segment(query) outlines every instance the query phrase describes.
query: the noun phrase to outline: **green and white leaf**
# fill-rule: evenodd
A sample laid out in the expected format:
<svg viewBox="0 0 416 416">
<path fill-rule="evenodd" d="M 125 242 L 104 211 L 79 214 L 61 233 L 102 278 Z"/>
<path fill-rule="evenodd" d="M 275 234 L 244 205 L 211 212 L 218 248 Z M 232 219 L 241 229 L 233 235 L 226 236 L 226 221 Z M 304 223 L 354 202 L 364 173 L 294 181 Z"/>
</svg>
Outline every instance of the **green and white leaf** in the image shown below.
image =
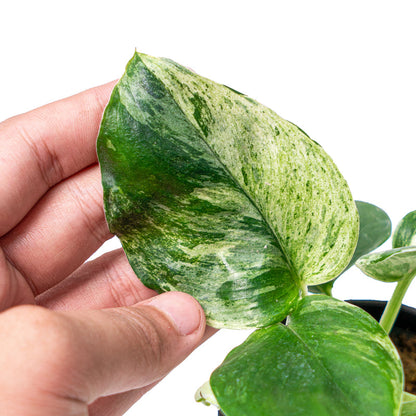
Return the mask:
<svg viewBox="0 0 416 416">
<path fill-rule="evenodd" d="M 394 282 L 410 278 L 416 275 L 416 247 L 402 247 L 376 253 L 371 253 L 360 258 L 356 263 L 357 267 L 367 275 L 375 279 L 386 282 Z"/>
<path fill-rule="evenodd" d="M 402 406 L 400 416 L 416 416 L 416 396 L 412 394 L 405 392 L 403 393 Z"/>
<path fill-rule="evenodd" d="M 371 252 L 380 246 L 390 237 L 392 226 L 390 218 L 384 210 L 372 204 L 361 201 L 356 201 L 357 208 L 359 213 L 360 223 L 359 239 L 353 256 L 347 268 L 347 269 L 354 265 L 360 257 Z"/>
<path fill-rule="evenodd" d="M 403 247 L 408 246 L 416 246 L 416 211 L 412 211 L 405 216 L 399 223 L 394 233 L 393 238 L 393 248 Z"/>
<path fill-rule="evenodd" d="M 219 405 L 208 381 L 197 390 L 195 394 L 195 401 L 196 401 L 203 404 L 207 406 L 213 405 L 219 409 Z"/>
<path fill-rule="evenodd" d="M 328 282 L 320 284 L 320 285 L 309 286 L 308 289 L 309 292 L 315 294 L 323 294 L 325 295 L 332 296 L 333 287 L 336 281 L 339 276 L 338 277 Z"/>
<path fill-rule="evenodd" d="M 128 65 L 125 73 L 115 88 L 104 114 L 97 145 L 102 174 L 106 217 L 111 230 L 118 235 L 132 267 L 144 284 L 158 291 L 179 290 L 189 293 L 199 300 L 205 310 L 209 325 L 235 328 L 270 325 L 286 316 L 304 286 L 331 280 L 345 268 L 353 253 L 358 236 L 358 216 L 348 186 L 331 159 L 320 146 L 294 125 L 276 115 L 273 111 L 240 93 L 202 77 L 171 61 L 136 53 Z"/>
<path fill-rule="evenodd" d="M 380 208 L 372 204 L 361 201 L 356 201 L 356 205 L 358 210 L 360 225 L 358 242 L 353 256 L 350 262 L 343 272 L 343 273 L 356 263 L 357 260 L 362 256 L 373 251 L 385 242 L 390 237 L 392 225 L 389 216 Z M 321 293 L 331 295 L 333 286 L 336 279 L 331 281 L 317 286 L 310 286 L 309 289 L 312 293 Z"/>
<path fill-rule="evenodd" d="M 409 393 L 405 391 L 404 390 L 402 398 L 402 402 L 411 402 L 416 401 L 416 395 Z"/>
<path fill-rule="evenodd" d="M 289 317 L 288 325 L 277 324 L 255 331 L 243 344 L 231 351 L 221 366 L 214 371 L 210 380 L 211 387 L 225 416 L 261 416 L 280 415 L 303 416 L 398 416 L 400 411 L 403 387 L 403 371 L 397 352 L 386 333 L 371 316 L 359 308 L 323 295 L 305 297 Z"/>
</svg>

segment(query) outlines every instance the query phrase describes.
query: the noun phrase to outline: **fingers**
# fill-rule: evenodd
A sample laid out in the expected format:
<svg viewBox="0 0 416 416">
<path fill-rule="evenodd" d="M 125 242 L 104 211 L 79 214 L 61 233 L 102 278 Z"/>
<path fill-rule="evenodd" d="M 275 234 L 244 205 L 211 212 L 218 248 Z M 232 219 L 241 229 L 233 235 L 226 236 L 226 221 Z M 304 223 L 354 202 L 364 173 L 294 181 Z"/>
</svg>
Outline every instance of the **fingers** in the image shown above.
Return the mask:
<svg viewBox="0 0 416 416">
<path fill-rule="evenodd" d="M 201 342 L 205 327 L 204 315 L 198 303 L 187 294 L 171 292 L 160 295 L 129 308 L 119 308 L 96 311 L 79 311 L 68 313 L 59 313 L 35 306 L 22 306 L 10 309 L 0 316 L 1 351 L 0 358 L 0 394 L 1 402 L 6 404 L 5 414 L 25 414 L 46 416 L 60 414 L 87 414 L 86 407 L 100 397 L 146 387 L 159 380 L 175 367 Z M 30 412 L 24 412 L 25 404 L 30 406 Z M 10 412 L 8 406 L 13 406 L 14 413 Z M 13 397 L 21 398 L 17 404 Z"/>
<path fill-rule="evenodd" d="M 105 254 L 94 260 L 86 263 L 65 280 L 36 298 L 37 304 L 55 310 L 66 311 L 84 309 L 98 309 L 133 305 L 156 295 L 156 292 L 146 287 L 134 273 L 122 249 L 118 249 Z"/>
<path fill-rule="evenodd" d="M 100 181 L 100 173 L 98 165 L 93 165 L 53 187 L 14 229 L 0 239 L 0 244 L 11 262 L 29 282 L 36 296 L 62 280 L 75 270 L 108 239 L 112 236 L 105 221 L 102 198 L 102 189 Z"/>
<path fill-rule="evenodd" d="M 31 289 L 24 278 L 7 260 L 2 249 L 0 247 L 0 312 L 14 305 L 23 304 L 34 304 L 35 300 Z"/>
<path fill-rule="evenodd" d="M 135 307 L 73 313 L 73 318 L 79 332 L 79 339 L 83 339 L 82 365 L 84 369 L 84 386 L 79 392 L 79 397 L 88 392 L 88 404 L 99 397 L 146 386 L 161 379 L 184 359 L 200 342 L 204 334 L 205 322 L 203 311 L 199 304 L 190 296 L 179 292 L 169 292 L 144 301 Z"/>
<path fill-rule="evenodd" d="M 132 305 L 156 295 L 154 291 L 143 285 L 132 270 L 122 248 L 105 254 L 98 258 L 85 264 L 64 281 L 41 295 L 36 300 L 38 304 L 54 310 L 61 310 L 96 309 Z M 122 393 L 101 398 L 89 406 L 89 416 L 113 416 L 122 415 L 154 385 L 152 385 Z M 217 330 L 207 326 L 202 340 L 204 341 L 214 334 Z"/>
<path fill-rule="evenodd" d="M 96 161 L 95 143 L 103 111 L 115 82 L 89 90 L 71 97 L 42 107 L 28 113 L 17 116 L 0 123 L 0 171 L 2 175 L 2 180 L 0 184 L 0 236 L 4 234 L 19 222 L 43 194 L 52 186 Z"/>
<path fill-rule="evenodd" d="M 89 416 L 119 416 L 124 415 L 127 410 L 132 406 L 145 394 L 153 387 L 155 383 L 148 386 L 142 388 L 136 389 L 110 396 L 100 398 L 95 402 L 89 406 Z"/>
</svg>

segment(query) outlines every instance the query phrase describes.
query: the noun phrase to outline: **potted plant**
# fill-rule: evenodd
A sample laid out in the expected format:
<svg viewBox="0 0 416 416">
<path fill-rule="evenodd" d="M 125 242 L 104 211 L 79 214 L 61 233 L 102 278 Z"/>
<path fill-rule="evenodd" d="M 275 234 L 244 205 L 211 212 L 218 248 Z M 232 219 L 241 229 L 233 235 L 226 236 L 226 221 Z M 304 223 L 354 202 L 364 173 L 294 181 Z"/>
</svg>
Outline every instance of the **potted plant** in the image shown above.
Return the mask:
<svg viewBox="0 0 416 416">
<path fill-rule="evenodd" d="M 405 376 L 405 386 L 399 415 L 407 416 L 416 415 L 416 351 L 416 309 L 400 305 L 402 300 L 409 286 L 416 274 L 416 265 L 414 259 L 415 248 L 412 243 L 416 236 L 416 211 L 409 213 L 401 220 L 394 233 L 392 241 L 393 249 L 379 252 L 374 252 L 360 257 L 360 253 L 371 250 L 379 246 L 390 236 L 390 219 L 384 212 L 374 205 L 357 201 L 357 205 L 360 215 L 360 235 L 356 250 L 350 265 L 354 264 L 354 259 L 358 259 L 356 265 L 369 276 L 381 281 L 392 282 L 398 282 L 394 292 L 389 302 L 369 300 L 348 301 L 362 308 L 379 321 L 384 330 L 389 334 L 399 353 L 403 364 Z M 196 399 L 207 404 L 214 404 L 219 406 L 208 382 L 196 392 Z M 314 293 L 324 293 L 331 297 L 334 280 L 326 284 L 309 288 Z M 244 349 L 244 345 L 239 347 L 233 353 L 241 354 L 240 349 Z M 340 414 L 336 408 L 329 413 L 321 414 Z M 219 410 L 218 415 L 224 415 Z"/>
<path fill-rule="evenodd" d="M 281 118 L 271 110 L 237 91 L 204 78 L 170 60 L 135 53 L 114 90 L 103 116 L 97 146 L 102 175 L 106 216 L 110 229 L 119 236 L 132 268 L 144 284 L 158 291 L 180 290 L 193 295 L 204 308 L 208 324 L 218 328 L 257 328 L 242 345 L 233 350 L 198 394 L 198 399 L 218 405 L 226 416 L 277 415 L 384 415 L 413 414 L 413 397 L 403 394 L 403 373 L 401 361 L 385 329 L 396 314 L 402 293 L 416 272 L 416 248 L 411 246 L 415 232 L 414 217 L 411 213 L 400 224 L 393 239 L 393 250 L 380 254 L 366 254 L 383 242 L 390 233 L 390 221 L 384 212 L 370 204 L 354 201 L 347 183 L 332 160 L 319 145 L 297 126 Z M 358 266 L 371 276 L 386 281 L 399 281 L 397 293 L 393 296 L 381 325 L 362 309 L 330 297 L 331 282 L 358 259 Z"/>
</svg>

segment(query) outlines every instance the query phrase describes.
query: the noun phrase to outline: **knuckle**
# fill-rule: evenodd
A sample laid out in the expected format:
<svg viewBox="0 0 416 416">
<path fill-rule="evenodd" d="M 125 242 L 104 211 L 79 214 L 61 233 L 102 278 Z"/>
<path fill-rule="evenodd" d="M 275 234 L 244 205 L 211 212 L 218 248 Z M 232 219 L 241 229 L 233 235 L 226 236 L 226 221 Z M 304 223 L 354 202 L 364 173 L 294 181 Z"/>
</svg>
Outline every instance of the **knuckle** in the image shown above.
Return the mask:
<svg viewBox="0 0 416 416">
<path fill-rule="evenodd" d="M 36 130 L 37 122 L 32 129 L 34 132 L 29 133 L 22 125 L 17 125 L 17 134 L 27 146 L 32 155 L 42 179 L 45 184 L 49 188 L 60 181 L 65 177 L 64 169 L 54 149 L 49 146 L 47 138 L 43 135 L 41 131 Z M 35 112 L 30 115 L 35 118 L 40 115 Z"/>
<path fill-rule="evenodd" d="M 166 333 L 160 325 L 159 321 L 151 314 L 146 313 L 142 308 L 125 308 L 124 315 L 128 323 L 124 330 L 128 332 L 130 337 L 132 333 L 135 334 L 133 342 L 137 343 L 136 350 L 138 353 L 142 368 L 145 367 L 154 370 L 163 367 L 165 357 L 167 352 L 168 344 L 166 337 Z"/>
<path fill-rule="evenodd" d="M 102 189 L 100 186 L 98 166 L 95 166 L 84 171 L 84 174 L 82 183 L 76 180 L 68 180 L 66 183 L 67 189 L 79 211 L 81 215 L 81 220 L 86 228 L 95 239 L 102 243 L 111 236 L 108 226 L 105 220 L 102 198 Z"/>
<path fill-rule="evenodd" d="M 140 288 L 140 282 L 136 275 L 133 274 L 130 269 L 126 271 L 124 267 L 119 267 L 119 265 L 111 263 L 108 268 L 104 270 L 104 274 L 108 289 L 113 303 L 117 306 L 129 306 L 134 304 L 143 299 L 142 298 L 139 288 Z"/>
</svg>

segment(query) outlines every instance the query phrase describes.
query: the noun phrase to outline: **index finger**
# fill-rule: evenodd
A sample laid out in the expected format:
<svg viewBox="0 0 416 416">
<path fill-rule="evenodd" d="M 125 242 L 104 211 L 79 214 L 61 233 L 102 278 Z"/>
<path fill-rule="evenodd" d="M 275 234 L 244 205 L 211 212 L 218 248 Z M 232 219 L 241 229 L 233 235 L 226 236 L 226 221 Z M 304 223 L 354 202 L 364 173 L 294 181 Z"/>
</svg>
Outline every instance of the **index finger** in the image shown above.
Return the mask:
<svg viewBox="0 0 416 416">
<path fill-rule="evenodd" d="M 49 104 L 27 113 L 10 118 L 0 124 L 0 171 L 2 175 L 0 185 L 0 237 L 16 225 L 47 190 L 57 183 L 97 161 L 95 142 L 103 111 L 108 101 L 111 91 L 115 84 L 114 81 L 62 100 Z"/>
</svg>

